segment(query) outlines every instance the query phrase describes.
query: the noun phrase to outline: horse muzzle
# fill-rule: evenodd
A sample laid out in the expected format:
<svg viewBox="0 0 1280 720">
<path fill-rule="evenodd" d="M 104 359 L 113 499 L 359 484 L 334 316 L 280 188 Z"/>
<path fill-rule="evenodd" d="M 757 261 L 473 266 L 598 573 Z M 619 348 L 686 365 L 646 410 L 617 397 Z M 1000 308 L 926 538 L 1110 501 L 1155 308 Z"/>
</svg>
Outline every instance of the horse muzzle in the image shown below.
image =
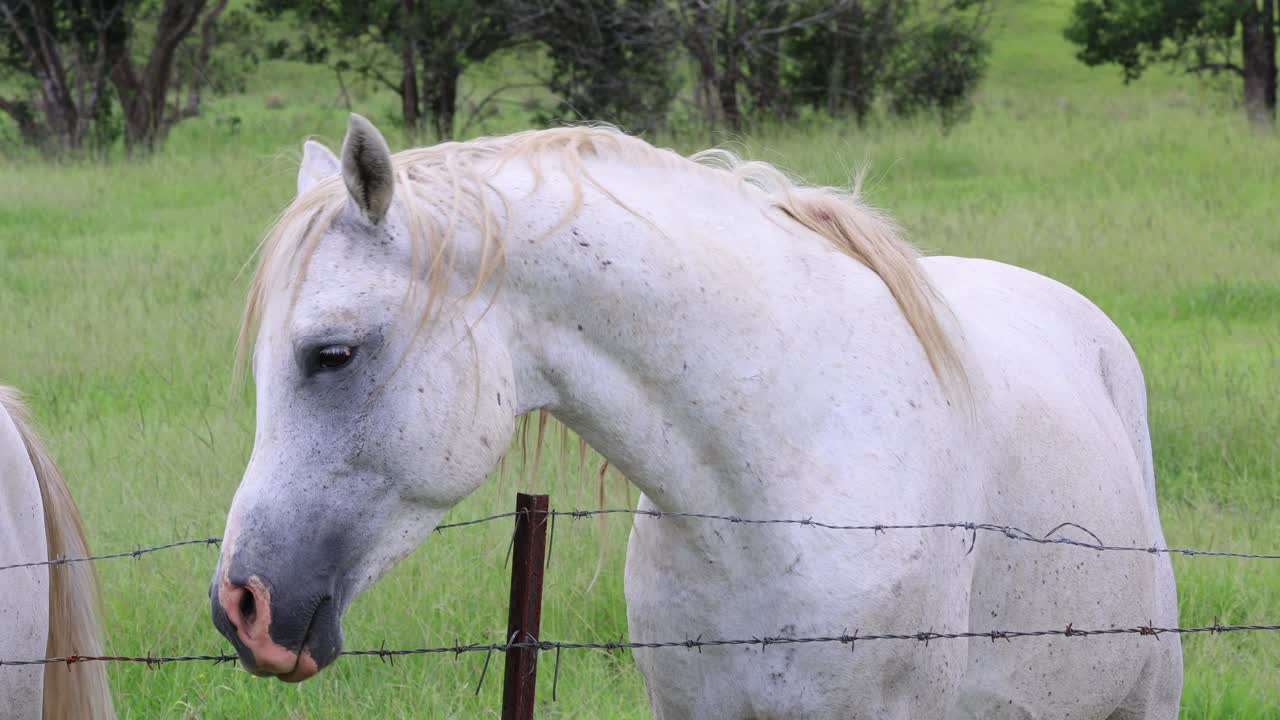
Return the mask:
<svg viewBox="0 0 1280 720">
<path fill-rule="evenodd" d="M 336 659 L 342 647 L 341 610 L 330 588 L 318 588 L 306 580 L 280 577 L 274 584 L 269 576 L 238 571 L 233 562 L 232 572 L 218 572 L 210 589 L 213 624 L 235 647 L 242 666 L 254 675 L 277 678 L 286 682 L 300 682 L 311 677 Z"/>
</svg>

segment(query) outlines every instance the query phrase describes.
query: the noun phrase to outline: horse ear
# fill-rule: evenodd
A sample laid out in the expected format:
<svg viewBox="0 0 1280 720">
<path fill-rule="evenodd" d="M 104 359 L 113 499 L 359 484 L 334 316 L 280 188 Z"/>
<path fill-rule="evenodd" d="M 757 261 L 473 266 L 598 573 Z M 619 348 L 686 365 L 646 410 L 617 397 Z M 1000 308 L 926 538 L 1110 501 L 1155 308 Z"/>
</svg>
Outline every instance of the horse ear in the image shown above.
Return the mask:
<svg viewBox="0 0 1280 720">
<path fill-rule="evenodd" d="M 297 179 L 297 192 L 299 196 L 323 179 L 341 173 L 341 167 L 337 158 L 332 151 L 322 144 L 313 140 L 309 140 L 304 143 L 303 157 Z"/>
<path fill-rule="evenodd" d="M 352 198 L 370 223 L 375 225 L 383 219 L 391 203 L 394 189 L 394 175 L 389 147 L 381 134 L 365 117 L 352 113 L 349 118 L 349 123 L 342 150 L 342 173 L 345 184 Z"/>
</svg>

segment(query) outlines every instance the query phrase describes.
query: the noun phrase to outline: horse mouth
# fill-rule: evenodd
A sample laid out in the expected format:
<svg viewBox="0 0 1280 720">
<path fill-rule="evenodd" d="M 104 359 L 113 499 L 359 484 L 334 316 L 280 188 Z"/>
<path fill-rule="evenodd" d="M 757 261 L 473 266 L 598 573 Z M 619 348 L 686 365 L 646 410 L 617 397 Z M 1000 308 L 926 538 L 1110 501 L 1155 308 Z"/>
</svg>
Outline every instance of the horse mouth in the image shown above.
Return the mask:
<svg viewBox="0 0 1280 720">
<path fill-rule="evenodd" d="M 283 682 L 290 683 L 299 683 L 316 675 L 323 668 L 313 656 L 311 649 L 311 642 L 317 619 L 327 604 L 331 602 L 331 597 L 323 597 L 312 611 L 305 631 L 300 642 L 299 649 L 293 669 L 286 673 L 275 673 L 274 677 Z"/>
</svg>

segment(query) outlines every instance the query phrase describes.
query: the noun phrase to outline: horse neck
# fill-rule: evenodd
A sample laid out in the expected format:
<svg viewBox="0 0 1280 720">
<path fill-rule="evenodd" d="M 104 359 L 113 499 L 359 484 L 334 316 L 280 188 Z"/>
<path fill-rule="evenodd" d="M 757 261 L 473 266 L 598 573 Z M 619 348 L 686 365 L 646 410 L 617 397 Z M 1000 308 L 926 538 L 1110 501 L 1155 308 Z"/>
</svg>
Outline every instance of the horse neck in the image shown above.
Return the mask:
<svg viewBox="0 0 1280 720">
<path fill-rule="evenodd" d="M 831 285 L 844 285 L 840 301 L 853 300 L 857 285 L 881 287 L 867 307 L 884 307 L 883 286 L 863 267 L 836 254 L 821 238 L 789 227 L 780 213 L 766 209 L 736 188 L 715 186 L 705 178 L 664 177 L 656 171 L 592 167 L 592 175 L 625 206 L 586 188 L 580 211 L 568 222 L 561 222 L 569 190 L 552 182 L 511 208 L 520 231 L 509 237 L 501 304 L 508 316 L 522 410 L 546 408 L 600 451 L 656 504 L 664 509 L 731 508 L 745 512 L 743 482 L 755 485 L 783 469 L 770 467 L 761 450 L 773 444 L 786 423 L 796 421 L 796 392 L 787 363 L 811 361 L 828 317 Z M 825 278 L 813 271 L 836 262 L 841 270 Z"/>
</svg>

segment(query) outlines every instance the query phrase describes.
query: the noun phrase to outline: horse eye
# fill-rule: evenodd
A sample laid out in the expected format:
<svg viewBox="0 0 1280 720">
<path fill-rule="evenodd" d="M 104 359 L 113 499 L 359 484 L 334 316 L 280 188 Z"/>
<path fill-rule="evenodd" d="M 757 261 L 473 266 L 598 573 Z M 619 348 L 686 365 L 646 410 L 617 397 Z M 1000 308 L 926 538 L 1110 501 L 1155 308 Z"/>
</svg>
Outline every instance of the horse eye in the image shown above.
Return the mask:
<svg viewBox="0 0 1280 720">
<path fill-rule="evenodd" d="M 320 349 L 315 356 L 315 364 L 317 368 L 329 370 L 340 368 L 349 363 L 355 352 L 355 348 L 344 345 L 332 345 Z"/>
</svg>

